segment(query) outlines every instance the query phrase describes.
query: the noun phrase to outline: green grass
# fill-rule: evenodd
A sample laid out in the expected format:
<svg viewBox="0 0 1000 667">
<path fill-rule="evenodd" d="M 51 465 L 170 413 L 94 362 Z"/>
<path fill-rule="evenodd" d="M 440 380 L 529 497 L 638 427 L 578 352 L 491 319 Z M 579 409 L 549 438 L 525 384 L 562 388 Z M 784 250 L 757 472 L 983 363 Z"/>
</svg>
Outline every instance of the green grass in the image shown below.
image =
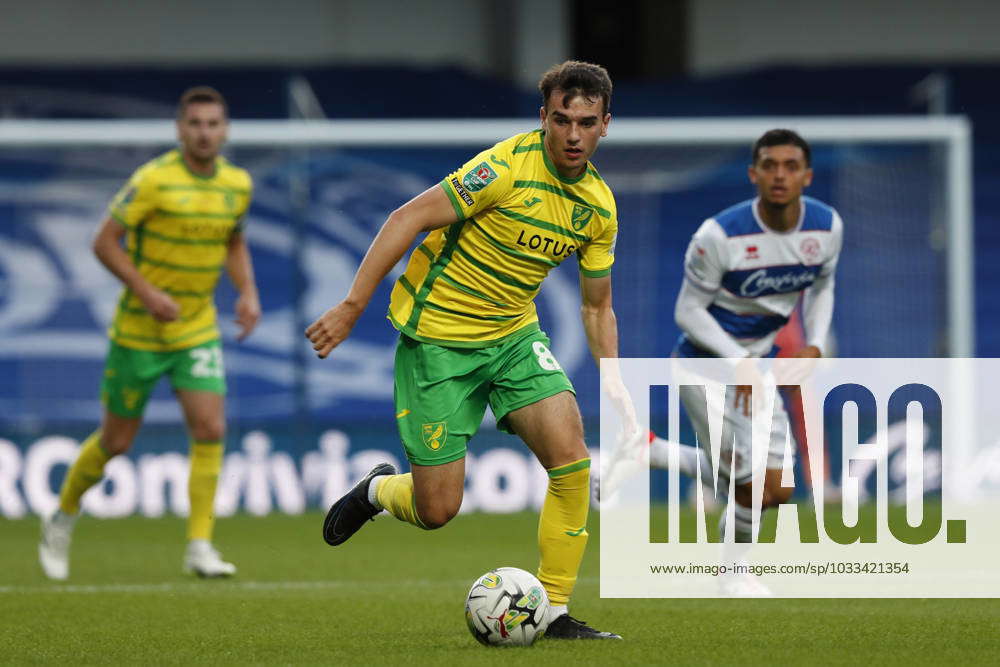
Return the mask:
<svg viewBox="0 0 1000 667">
<path fill-rule="evenodd" d="M 387 518 L 369 525 L 344 547 L 328 548 L 320 538 L 321 515 L 230 518 L 218 522 L 217 543 L 240 568 L 239 576 L 229 581 L 198 581 L 181 574 L 183 522 L 178 519 L 81 520 L 76 529 L 71 579 L 65 586 L 45 581 L 36 562 L 37 521 L 5 521 L 0 526 L 0 663 L 171 663 L 486 664 L 507 665 L 530 661 L 545 665 L 630 664 L 849 664 L 861 661 L 888 664 L 992 663 L 1000 652 L 1000 600 L 601 600 L 598 596 L 597 523 L 593 517 L 591 542 L 573 603 L 574 614 L 600 628 L 621 632 L 625 642 L 541 642 L 528 649 L 488 649 L 477 644 L 464 626 L 463 599 L 473 579 L 494 566 L 511 565 L 534 571 L 537 561 L 534 541 L 536 515 L 462 516 L 440 531 L 426 533 Z"/>
</svg>

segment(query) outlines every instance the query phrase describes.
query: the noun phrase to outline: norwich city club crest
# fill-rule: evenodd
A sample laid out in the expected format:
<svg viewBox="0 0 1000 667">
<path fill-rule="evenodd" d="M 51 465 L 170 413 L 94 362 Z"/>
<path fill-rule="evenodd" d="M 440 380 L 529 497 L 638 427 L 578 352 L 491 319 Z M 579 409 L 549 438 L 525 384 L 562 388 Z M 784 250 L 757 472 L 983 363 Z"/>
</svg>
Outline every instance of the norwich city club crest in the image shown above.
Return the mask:
<svg viewBox="0 0 1000 667">
<path fill-rule="evenodd" d="M 422 436 L 424 444 L 430 449 L 435 451 L 440 449 L 446 440 L 447 436 L 447 426 L 445 422 L 436 422 L 432 423 L 426 423 L 422 425 Z"/>
<path fill-rule="evenodd" d="M 122 393 L 123 402 L 127 410 L 134 410 L 138 404 L 141 397 L 141 391 L 136 389 L 128 388 L 123 388 Z"/>
<path fill-rule="evenodd" d="M 594 213 L 594 209 L 579 204 L 575 204 L 572 214 L 571 222 L 575 231 L 580 231 L 588 224 Z"/>
<path fill-rule="evenodd" d="M 482 162 L 464 175 L 463 180 L 463 184 L 468 191 L 475 192 L 483 189 L 491 182 L 497 178 L 497 173 L 486 162 Z"/>
</svg>

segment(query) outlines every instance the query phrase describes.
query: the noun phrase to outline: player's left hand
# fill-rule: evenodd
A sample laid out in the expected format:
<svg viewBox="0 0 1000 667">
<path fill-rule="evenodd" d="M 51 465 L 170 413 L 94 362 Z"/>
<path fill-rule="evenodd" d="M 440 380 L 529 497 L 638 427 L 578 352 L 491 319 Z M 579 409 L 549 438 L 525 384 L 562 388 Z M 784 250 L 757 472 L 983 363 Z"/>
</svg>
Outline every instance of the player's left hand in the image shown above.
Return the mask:
<svg viewBox="0 0 1000 667">
<path fill-rule="evenodd" d="M 258 295 L 254 292 L 243 292 L 237 300 L 235 307 L 235 311 L 236 317 L 233 321 L 240 327 L 240 331 L 237 336 L 237 341 L 242 341 L 251 333 L 256 326 L 261 316 L 261 307 Z"/>
</svg>

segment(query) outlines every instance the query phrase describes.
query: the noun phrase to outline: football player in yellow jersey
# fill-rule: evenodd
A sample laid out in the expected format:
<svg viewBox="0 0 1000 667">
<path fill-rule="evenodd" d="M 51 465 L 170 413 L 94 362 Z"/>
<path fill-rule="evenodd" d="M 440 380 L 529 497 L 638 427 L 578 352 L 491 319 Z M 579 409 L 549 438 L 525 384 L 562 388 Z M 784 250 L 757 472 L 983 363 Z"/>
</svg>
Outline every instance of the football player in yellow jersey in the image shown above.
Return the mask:
<svg viewBox="0 0 1000 667">
<path fill-rule="evenodd" d="M 399 475 L 391 464 L 380 464 L 331 507 L 324 523 L 323 536 L 330 545 L 340 545 L 383 508 L 397 518 L 427 530 L 441 527 L 457 514 L 463 498 L 466 443 L 476 431 L 489 404 L 500 428 L 520 436 L 549 473 L 549 484 L 539 523 L 540 579 L 552 603 L 546 637 L 572 639 L 621 639 L 615 634 L 596 630 L 568 615 L 567 608 L 587 542 L 590 461 L 573 388 L 539 327 L 533 300 L 548 271 L 573 254 L 581 267 L 582 321 L 594 360 L 618 355 L 617 325 L 612 308 L 610 272 L 618 223 L 612 194 L 588 160 L 608 129 L 611 82 L 603 67 L 571 60 L 550 69 L 541 79 L 541 129 L 508 139 L 475 157 L 459 170 L 392 213 L 376 237 L 357 272 L 347 297 L 315 321 L 305 332 L 322 359 L 347 337 L 379 284 L 422 231 L 430 233 L 410 256 L 406 271 L 394 286 L 388 317 L 400 333 L 395 362 L 396 419 L 412 472 Z M 619 379 L 605 390 L 628 418 L 632 405 Z"/>
<path fill-rule="evenodd" d="M 96 256 L 125 286 L 109 333 L 111 340 L 101 390 L 105 410 L 100 429 L 85 440 L 63 483 L 58 511 L 44 520 L 38 558 L 48 578 L 62 580 L 68 577 L 70 540 L 83 493 L 101 480 L 106 462 L 130 449 L 141 422 L 146 401 L 158 379 L 167 374 L 183 412 L 191 440 L 190 454 L 188 543 L 183 568 L 204 577 L 232 576 L 236 566 L 223 560 L 211 544 L 215 490 L 223 456 L 225 384 L 213 293 L 223 267 L 240 294 L 235 308 L 240 340 L 254 330 L 261 311 L 251 260 L 241 227 L 252 196 L 250 175 L 218 155 L 228 133 L 228 116 L 225 100 L 214 88 L 198 87 L 186 91 L 180 99 L 176 123 L 180 147 L 140 167 L 113 201 L 92 245 Z"/>
</svg>

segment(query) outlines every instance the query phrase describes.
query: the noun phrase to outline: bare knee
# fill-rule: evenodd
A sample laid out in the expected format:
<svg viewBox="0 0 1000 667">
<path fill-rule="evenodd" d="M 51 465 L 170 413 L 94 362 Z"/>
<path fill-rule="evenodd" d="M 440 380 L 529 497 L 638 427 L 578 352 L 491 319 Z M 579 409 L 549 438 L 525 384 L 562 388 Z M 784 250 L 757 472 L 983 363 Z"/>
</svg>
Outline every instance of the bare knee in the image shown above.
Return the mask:
<svg viewBox="0 0 1000 667">
<path fill-rule="evenodd" d="M 225 424 L 224 419 L 220 416 L 205 416 L 194 419 L 190 425 L 190 434 L 193 440 L 197 442 L 218 442 L 223 440 L 225 436 Z"/>
<path fill-rule="evenodd" d="M 117 456 L 125 453 L 130 449 L 133 442 L 133 438 L 131 434 L 125 434 L 110 432 L 102 432 L 100 440 L 100 444 L 105 453 L 111 456 Z"/>
<path fill-rule="evenodd" d="M 131 448 L 139 428 L 140 423 L 138 419 L 123 418 L 107 413 L 102 423 L 100 431 L 100 445 L 106 454 L 113 456 L 124 454 Z"/>
<path fill-rule="evenodd" d="M 549 469 L 562 466 L 589 457 L 589 453 L 585 443 L 583 425 L 574 395 L 570 392 L 566 391 L 510 412 L 506 418 L 508 423 L 533 452 L 543 467 Z"/>
<path fill-rule="evenodd" d="M 785 486 L 765 484 L 761 500 L 761 508 L 764 509 L 775 507 L 788 502 L 793 494 L 794 488 Z M 745 507 L 752 507 L 753 500 L 752 487 L 750 483 L 736 486 L 734 497 L 737 503 Z"/>
<path fill-rule="evenodd" d="M 461 504 L 461 498 L 457 498 L 457 502 L 452 499 L 439 499 L 434 502 L 417 506 L 417 512 L 424 527 L 431 530 L 441 528 L 457 515 Z"/>
<path fill-rule="evenodd" d="M 569 441 L 555 452 L 557 461 L 554 465 L 548 467 L 556 467 L 573 463 L 582 459 L 590 458 L 590 454 L 583 437 L 582 433 Z"/>
<path fill-rule="evenodd" d="M 778 486 L 769 488 L 765 486 L 762 502 L 762 506 L 766 508 L 775 507 L 781 504 L 787 503 L 795 490 L 791 487 Z"/>
<path fill-rule="evenodd" d="M 414 504 L 418 518 L 423 526 L 428 529 L 436 529 L 445 525 L 458 513 L 464 495 L 465 463 L 464 457 L 444 464 L 427 466 L 418 464 L 411 465 L 414 488 Z"/>
</svg>

